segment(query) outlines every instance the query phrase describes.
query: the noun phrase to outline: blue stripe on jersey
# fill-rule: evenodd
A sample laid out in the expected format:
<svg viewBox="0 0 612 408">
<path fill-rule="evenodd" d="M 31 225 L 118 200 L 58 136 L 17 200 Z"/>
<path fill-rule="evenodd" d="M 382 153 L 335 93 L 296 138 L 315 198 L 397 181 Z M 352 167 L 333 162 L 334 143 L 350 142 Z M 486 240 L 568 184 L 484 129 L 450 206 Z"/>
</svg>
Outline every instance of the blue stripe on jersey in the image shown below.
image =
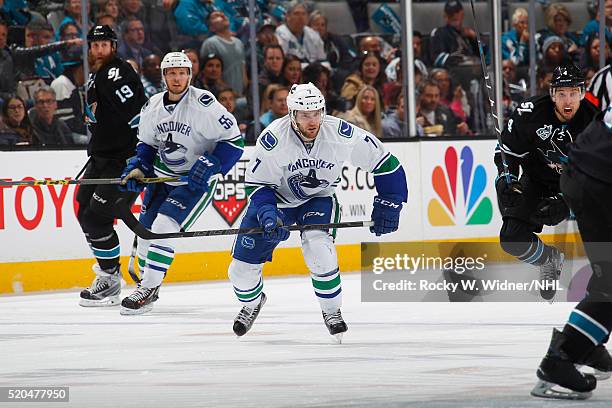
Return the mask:
<svg viewBox="0 0 612 408">
<path fill-rule="evenodd" d="M 600 323 L 596 321 L 590 316 L 579 310 L 573 310 L 569 318 L 568 323 L 591 339 L 591 341 L 596 342 L 596 345 L 601 344 L 604 339 L 608 336 L 608 332 L 602 327 Z"/>
</svg>

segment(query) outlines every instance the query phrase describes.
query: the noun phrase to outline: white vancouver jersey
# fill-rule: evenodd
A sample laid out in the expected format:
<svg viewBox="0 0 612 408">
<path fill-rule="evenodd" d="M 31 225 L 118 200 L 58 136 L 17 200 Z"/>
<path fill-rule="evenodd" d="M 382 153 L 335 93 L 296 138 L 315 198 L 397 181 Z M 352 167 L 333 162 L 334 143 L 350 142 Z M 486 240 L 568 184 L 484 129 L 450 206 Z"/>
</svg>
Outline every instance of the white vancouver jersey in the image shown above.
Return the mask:
<svg viewBox="0 0 612 408">
<path fill-rule="evenodd" d="M 372 134 L 339 118 L 327 115 L 309 152 L 302 140 L 292 127 L 290 119 L 288 114 L 270 124 L 261 134 L 256 143 L 256 150 L 249 163 L 246 173 L 246 189 L 250 196 L 265 185 L 274 190 L 278 207 L 296 207 L 313 197 L 333 196 L 335 187 L 340 183 L 342 167 L 345 162 L 377 175 L 390 174 L 400 167 L 399 161 L 385 149 L 384 145 Z"/>
<path fill-rule="evenodd" d="M 155 174 L 160 177 L 170 177 L 186 175 L 199 157 L 206 153 L 212 153 L 219 142 L 226 142 L 242 150 L 242 137 L 234 116 L 225 109 L 210 92 L 190 86 L 187 92 L 172 110 L 164 105 L 163 97 L 166 92 L 159 93 L 151 97 L 148 103 L 143 106 L 140 117 L 138 138 L 143 142 L 158 149 L 154 164 Z"/>
</svg>

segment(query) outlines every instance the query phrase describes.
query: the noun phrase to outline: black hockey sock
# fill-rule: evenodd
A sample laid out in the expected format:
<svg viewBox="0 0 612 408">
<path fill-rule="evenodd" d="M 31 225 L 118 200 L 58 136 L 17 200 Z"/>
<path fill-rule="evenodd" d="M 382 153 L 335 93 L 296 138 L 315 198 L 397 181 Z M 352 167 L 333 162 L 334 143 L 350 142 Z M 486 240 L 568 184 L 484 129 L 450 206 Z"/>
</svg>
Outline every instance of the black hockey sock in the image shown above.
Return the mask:
<svg viewBox="0 0 612 408">
<path fill-rule="evenodd" d="M 531 242 L 515 242 L 512 246 L 512 252 L 507 251 L 522 261 L 534 265 L 539 266 L 548 260 L 551 253 L 551 248 L 543 243 L 534 233 Z"/>
<path fill-rule="evenodd" d="M 97 238 L 89 237 L 90 245 L 94 255 L 96 258 L 101 269 L 108 270 L 115 268 L 119 263 L 120 248 L 118 236 L 114 230 L 111 234 Z"/>
<path fill-rule="evenodd" d="M 563 333 L 567 336 L 566 351 L 573 361 L 581 361 L 597 345 L 607 342 L 612 324 L 612 314 L 609 312 L 612 307 L 612 303 L 606 302 L 590 302 L 585 299 L 579 303 L 569 316 L 568 323 L 564 326 Z"/>
</svg>

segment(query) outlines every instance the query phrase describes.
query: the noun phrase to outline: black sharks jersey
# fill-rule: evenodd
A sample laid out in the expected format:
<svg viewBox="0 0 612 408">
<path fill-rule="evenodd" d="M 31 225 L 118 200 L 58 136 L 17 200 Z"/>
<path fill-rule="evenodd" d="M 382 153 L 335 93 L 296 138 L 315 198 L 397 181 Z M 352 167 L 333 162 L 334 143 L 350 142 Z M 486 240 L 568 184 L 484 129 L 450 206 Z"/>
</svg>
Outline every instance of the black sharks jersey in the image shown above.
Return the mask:
<svg viewBox="0 0 612 408">
<path fill-rule="evenodd" d="M 546 95 L 527 99 L 518 106 L 509 120 L 501 135 L 502 145 L 510 172 L 519 177 L 519 167 L 532 179 L 558 190 L 559 176 L 561 172 L 561 164 L 567 162 L 568 146 L 589 124 L 597 113 L 595 109 L 587 100 L 582 101 L 576 114 L 571 121 L 563 123 L 557 117 L 554 110 L 554 104 L 550 97 Z M 495 162 L 500 172 L 504 172 L 498 147 L 495 154 Z"/>
<path fill-rule="evenodd" d="M 129 64 L 119 58 L 115 58 L 105 65 L 96 73 L 91 73 L 88 82 L 86 118 L 92 136 L 88 148 L 89 155 L 105 158 L 123 160 L 135 155 L 135 148 L 137 141 L 137 131 L 141 108 L 147 102 L 142 84 L 137 74 Z"/>
</svg>

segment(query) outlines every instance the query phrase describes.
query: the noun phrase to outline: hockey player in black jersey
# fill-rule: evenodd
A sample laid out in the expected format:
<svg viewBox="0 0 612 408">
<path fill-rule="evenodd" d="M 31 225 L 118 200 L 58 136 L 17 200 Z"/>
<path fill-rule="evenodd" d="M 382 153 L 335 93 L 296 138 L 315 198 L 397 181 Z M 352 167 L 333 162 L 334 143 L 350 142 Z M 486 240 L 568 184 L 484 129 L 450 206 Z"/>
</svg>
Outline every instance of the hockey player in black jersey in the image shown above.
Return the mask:
<svg viewBox="0 0 612 408">
<path fill-rule="evenodd" d="M 569 210 L 560 193 L 559 182 L 562 163 L 567 159 L 567 146 L 592 120 L 596 112 L 594 108 L 588 101 L 584 100 L 585 80 L 580 70 L 572 64 L 556 67 L 550 85 L 550 94 L 527 99 L 516 108 L 501 135 L 502 146 L 497 149 L 494 159 L 499 171 L 496 183 L 499 207 L 504 221 L 500 233 L 500 242 L 503 249 L 520 260 L 540 267 L 540 280 L 547 285 L 540 291 L 544 299 L 551 300 L 555 294 L 555 284 L 561 272 L 564 256 L 557 248 L 544 244 L 536 234 L 542 231 L 543 225 L 556 225 L 568 217 Z M 504 151 L 508 167 L 504 169 L 499 148 Z"/>
<path fill-rule="evenodd" d="M 539 397 L 574 399 L 588 398 L 596 385 L 596 378 L 591 375 L 584 375 L 578 372 L 573 364 L 584 364 L 610 374 L 612 370 L 612 359 L 605 347 L 612 329 L 612 213 L 609 206 L 612 201 L 612 107 L 608 107 L 585 129 L 569 147 L 568 161 L 560 180 L 561 191 L 575 215 L 585 250 L 593 273 L 588 283 L 586 296 L 574 309 L 562 331 L 554 330 L 549 348 L 537 371 L 537 375 L 540 380 L 531 393 Z M 560 385 L 567 390 L 559 390 L 554 385 Z"/>
<path fill-rule="evenodd" d="M 91 134 L 88 150 L 89 160 L 83 178 L 119 178 L 129 158 L 135 155 L 139 113 L 146 100 L 142 84 L 138 76 L 130 65 L 116 56 L 117 44 L 117 36 L 109 26 L 93 26 L 87 36 L 89 48 L 88 57 L 92 71 L 88 81 L 88 98 L 86 112 L 86 118 Z M 136 199 L 138 193 L 120 192 L 115 185 L 81 185 L 76 197 L 79 203 L 78 220 L 97 261 L 93 267 L 96 277 L 91 286 L 80 293 L 80 306 L 106 306 L 120 303 L 121 277 L 119 269 L 119 240 L 112 223 L 116 217 L 115 202 L 122 195 L 132 202 Z"/>
</svg>

